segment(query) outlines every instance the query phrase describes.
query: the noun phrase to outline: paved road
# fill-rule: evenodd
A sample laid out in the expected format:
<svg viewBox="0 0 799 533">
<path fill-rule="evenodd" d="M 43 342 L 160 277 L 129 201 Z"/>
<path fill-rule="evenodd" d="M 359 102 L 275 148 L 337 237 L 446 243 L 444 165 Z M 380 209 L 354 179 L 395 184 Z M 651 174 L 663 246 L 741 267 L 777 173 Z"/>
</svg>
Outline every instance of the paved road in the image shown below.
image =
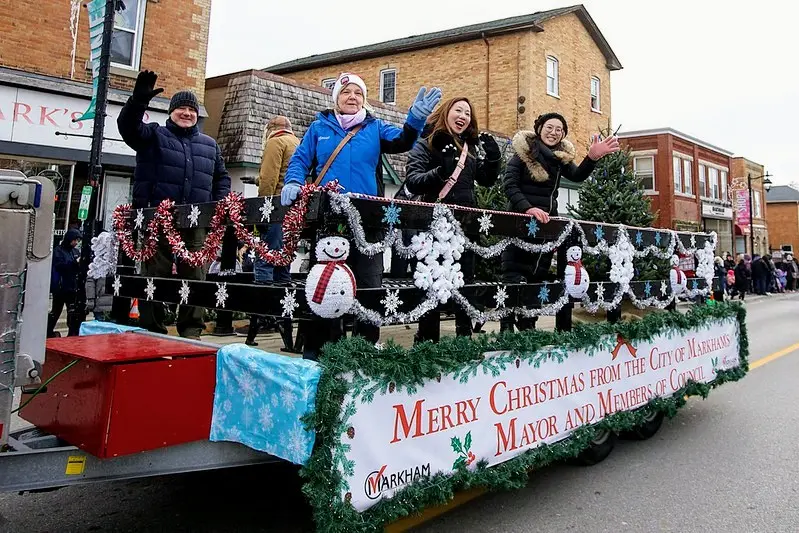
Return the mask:
<svg viewBox="0 0 799 533">
<path fill-rule="evenodd" d="M 799 351 L 759 367 L 740 383 L 721 386 L 705 401 L 694 399 L 650 441 L 621 443 L 606 462 L 588 469 L 558 465 L 531 474 L 531 485 L 520 491 L 483 496 L 416 529 L 420 532 L 640 532 L 796 532 L 799 528 L 799 406 Z M 45 494 L 0 494 L 0 532 L 59 533 L 94 531 L 135 532 L 312 532 L 310 511 L 303 499 L 295 469 L 284 465 L 253 468 L 69 488 Z M 752 361 L 799 343 L 799 294 L 772 297 L 748 303 Z"/>
</svg>

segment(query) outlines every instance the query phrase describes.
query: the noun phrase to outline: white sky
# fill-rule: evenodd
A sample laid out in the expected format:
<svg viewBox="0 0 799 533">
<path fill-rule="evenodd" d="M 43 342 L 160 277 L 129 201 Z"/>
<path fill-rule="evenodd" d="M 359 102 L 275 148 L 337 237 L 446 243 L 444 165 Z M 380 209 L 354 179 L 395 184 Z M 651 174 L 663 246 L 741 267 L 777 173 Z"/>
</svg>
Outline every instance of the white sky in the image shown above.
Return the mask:
<svg viewBox="0 0 799 533">
<path fill-rule="evenodd" d="M 775 183 L 799 182 L 799 35 L 797 3 L 785 1 L 700 0 L 584 0 L 584 4 L 625 68 L 611 74 L 613 123 L 626 131 L 669 126 L 765 165 Z M 459 3 L 424 0 L 389 2 L 298 0 L 213 0 L 212 5 L 207 75 L 211 76 L 254 68 L 263 68 L 291 59 L 570 5 L 569 0 L 463 0 Z M 377 9 L 385 9 L 385 15 L 377 15 Z"/>
</svg>

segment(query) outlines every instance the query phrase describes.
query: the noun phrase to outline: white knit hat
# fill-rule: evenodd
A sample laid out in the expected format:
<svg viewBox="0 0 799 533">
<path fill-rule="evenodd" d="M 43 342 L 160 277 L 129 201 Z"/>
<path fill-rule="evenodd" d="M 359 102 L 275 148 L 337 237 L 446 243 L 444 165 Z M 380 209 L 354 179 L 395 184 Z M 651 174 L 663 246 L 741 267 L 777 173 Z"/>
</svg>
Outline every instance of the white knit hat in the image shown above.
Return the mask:
<svg viewBox="0 0 799 533">
<path fill-rule="evenodd" d="M 360 87 L 363 93 L 364 99 L 367 99 L 367 89 L 364 80 L 356 74 L 348 73 L 342 73 L 337 80 L 332 91 L 332 96 L 334 105 L 336 104 L 340 93 L 343 88 L 350 84 L 355 84 Z"/>
</svg>

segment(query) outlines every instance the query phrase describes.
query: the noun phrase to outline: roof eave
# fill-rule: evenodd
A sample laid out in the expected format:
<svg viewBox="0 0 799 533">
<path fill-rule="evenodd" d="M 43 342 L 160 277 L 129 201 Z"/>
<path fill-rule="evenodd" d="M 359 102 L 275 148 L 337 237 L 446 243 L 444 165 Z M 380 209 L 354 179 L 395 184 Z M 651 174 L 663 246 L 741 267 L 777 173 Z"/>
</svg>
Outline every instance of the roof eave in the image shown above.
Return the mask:
<svg viewBox="0 0 799 533">
<path fill-rule="evenodd" d="M 623 66 L 608 42 L 586 9 L 582 6 L 574 12 L 584 25 L 595 42 L 596 42 L 606 59 L 606 67 L 611 71 L 617 71 L 623 69 Z"/>
</svg>

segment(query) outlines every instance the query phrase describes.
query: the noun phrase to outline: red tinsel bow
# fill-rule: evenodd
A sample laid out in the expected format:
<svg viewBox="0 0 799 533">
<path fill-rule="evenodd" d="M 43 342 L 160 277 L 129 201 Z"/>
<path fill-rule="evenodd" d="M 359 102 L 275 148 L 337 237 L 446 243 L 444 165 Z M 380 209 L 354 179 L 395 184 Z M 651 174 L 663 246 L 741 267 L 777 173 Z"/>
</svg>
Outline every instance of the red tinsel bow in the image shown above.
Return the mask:
<svg viewBox="0 0 799 533">
<path fill-rule="evenodd" d="M 624 346 L 626 346 L 633 358 L 637 358 L 637 349 L 634 347 L 620 335 L 617 335 L 617 343 L 616 347 L 612 351 L 612 360 L 616 359 L 619 353 L 620 349 Z"/>
<path fill-rule="evenodd" d="M 581 259 L 576 261 L 570 261 L 566 264 L 575 267 L 575 285 L 581 285 L 581 270 L 583 266 Z"/>
</svg>

